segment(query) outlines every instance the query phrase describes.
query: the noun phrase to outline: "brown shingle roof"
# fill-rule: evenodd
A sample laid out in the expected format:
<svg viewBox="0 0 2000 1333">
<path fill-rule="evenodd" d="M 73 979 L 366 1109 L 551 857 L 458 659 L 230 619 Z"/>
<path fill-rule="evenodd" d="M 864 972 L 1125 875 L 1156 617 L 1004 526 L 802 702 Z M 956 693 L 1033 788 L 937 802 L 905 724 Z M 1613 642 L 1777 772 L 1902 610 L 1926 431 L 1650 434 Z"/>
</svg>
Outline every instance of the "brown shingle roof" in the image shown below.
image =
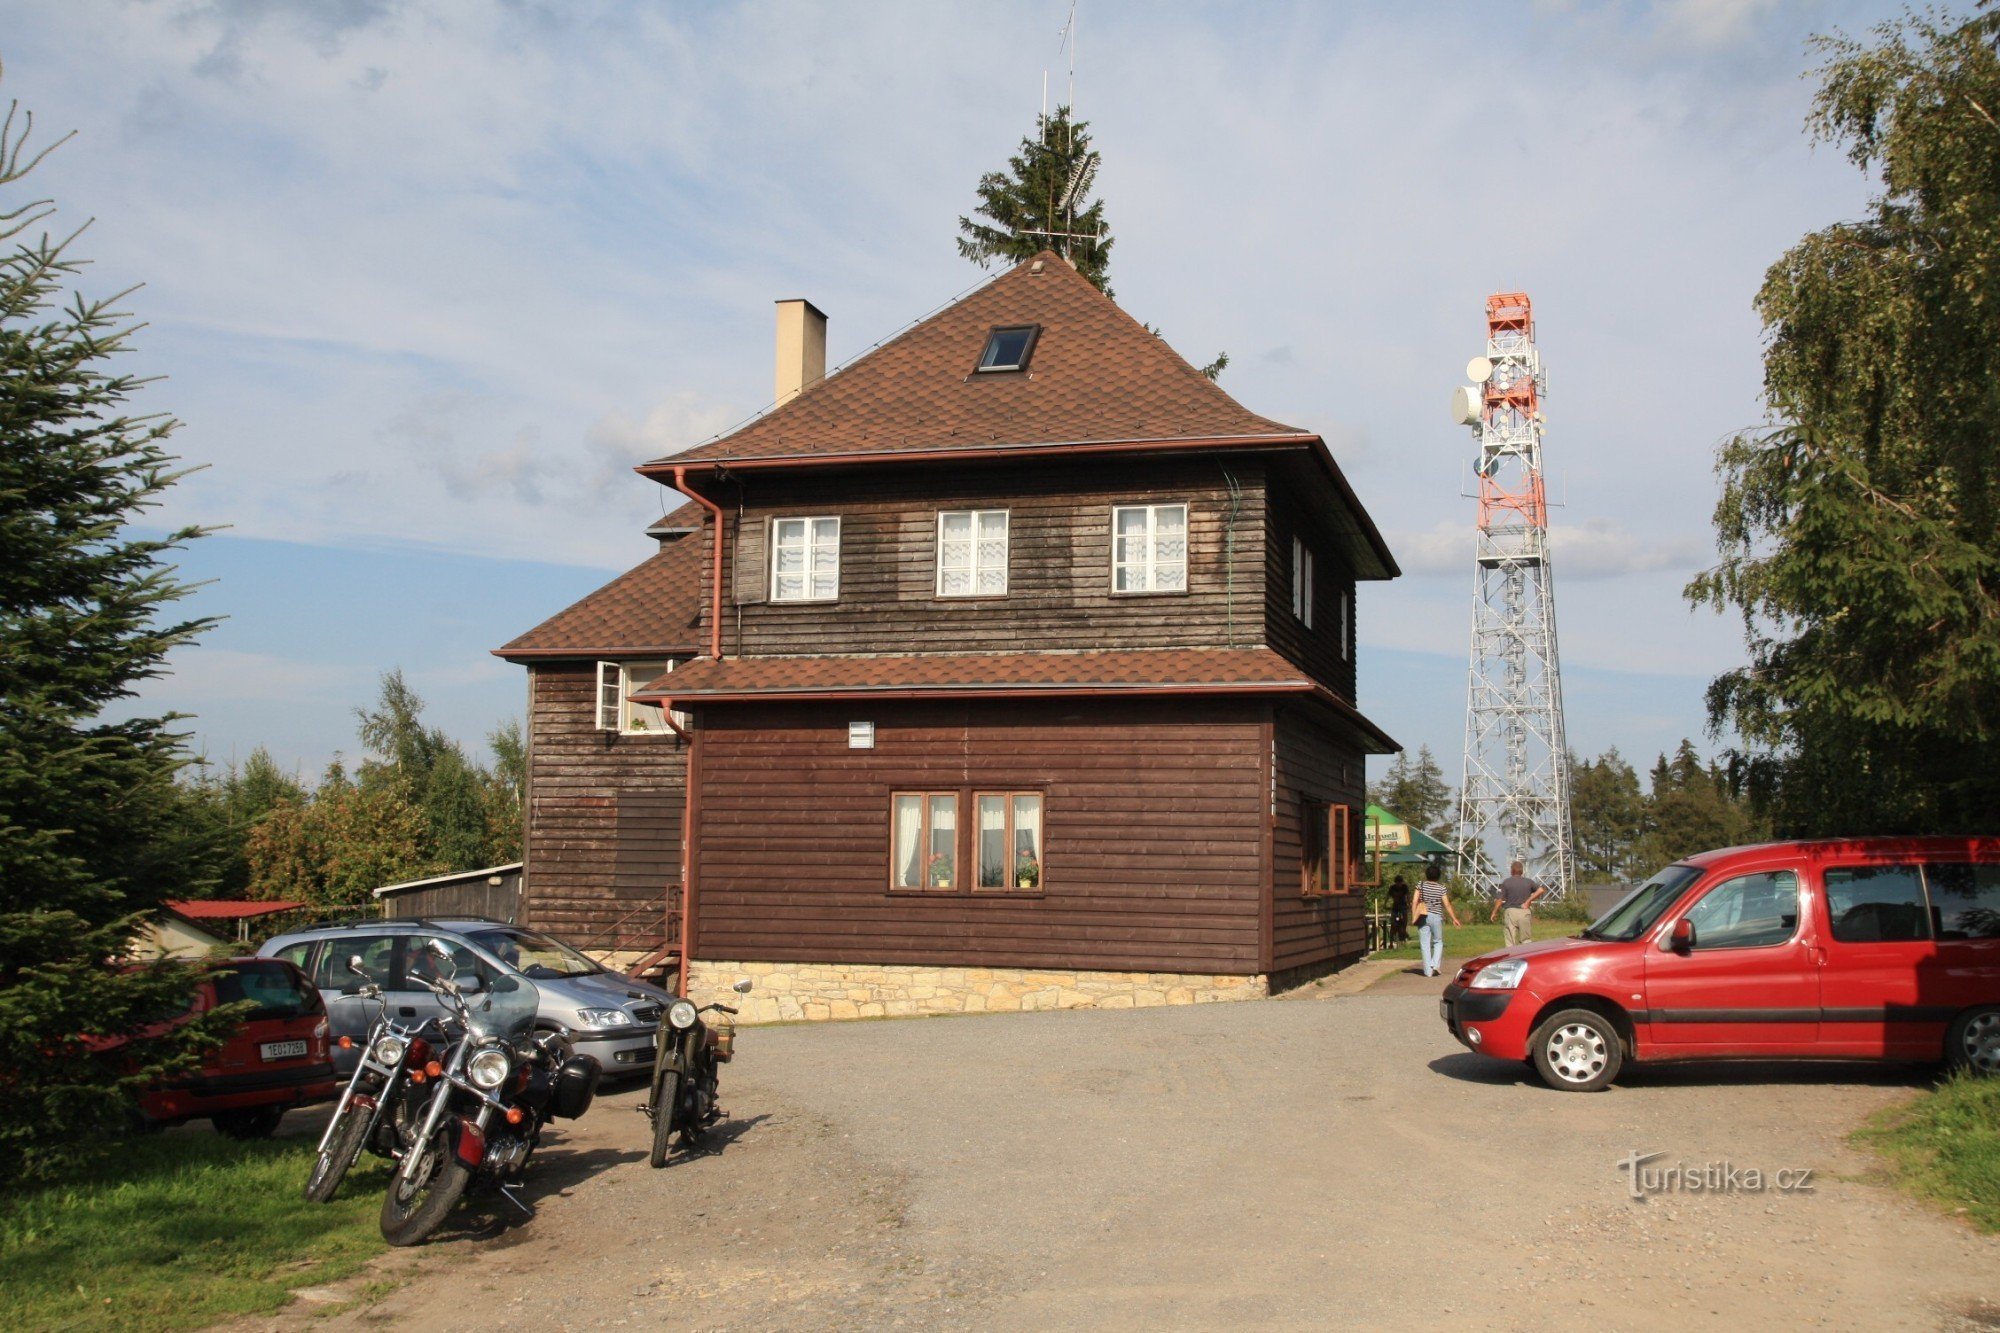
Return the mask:
<svg viewBox="0 0 2000 1333">
<path fill-rule="evenodd" d="M 1028 692 L 1084 688 L 1251 688 L 1310 690 L 1315 683 L 1290 661 L 1267 649 L 1156 649 L 1004 654 L 939 654 L 896 656 L 759 657 L 697 660 L 646 686 L 682 699 L 807 694 L 933 691 L 956 693 L 981 689 Z"/>
<path fill-rule="evenodd" d="M 654 529 L 685 528 L 698 530 L 667 542 L 658 553 L 494 652 L 507 659 L 560 656 L 623 656 L 701 651 L 702 637 L 696 627 L 701 613 L 700 588 L 708 550 L 698 533 L 703 517 L 701 507 L 691 501 L 656 524 Z"/>
<path fill-rule="evenodd" d="M 680 705 L 878 698 L 998 698 L 1168 694 L 1294 694 L 1331 709 L 1386 754 L 1401 748 L 1380 729 L 1277 652 L 1261 649 L 1165 649 L 1046 653 L 697 659 L 650 683 L 632 697 Z"/>
<path fill-rule="evenodd" d="M 1310 433 L 1272 421 L 1242 407 L 1051 251 L 1023 263 L 736 432 L 647 467 L 723 460 L 944 450 L 999 444 L 1216 439 L 1275 436 L 1310 437 Z M 1023 372 L 973 373 L 991 328 L 1025 323 L 1041 327 L 1029 364 Z"/>
</svg>

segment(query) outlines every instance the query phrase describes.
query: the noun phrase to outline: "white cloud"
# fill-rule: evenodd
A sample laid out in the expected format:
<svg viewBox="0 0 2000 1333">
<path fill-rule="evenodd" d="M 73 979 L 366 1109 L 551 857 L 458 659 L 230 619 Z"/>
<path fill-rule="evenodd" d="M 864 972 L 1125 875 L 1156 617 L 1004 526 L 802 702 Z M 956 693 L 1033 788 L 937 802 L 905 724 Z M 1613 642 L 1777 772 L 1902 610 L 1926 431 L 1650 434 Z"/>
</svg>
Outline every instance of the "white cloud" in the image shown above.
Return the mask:
<svg viewBox="0 0 2000 1333">
<path fill-rule="evenodd" d="M 1549 532 L 1551 566 L 1558 586 L 1570 580 L 1599 580 L 1660 571 L 1692 573 L 1701 568 L 1711 548 L 1696 534 L 1649 539 L 1632 535 L 1605 519 L 1590 519 L 1580 524 L 1552 523 Z M 1385 532 L 1385 538 L 1406 576 L 1471 575 L 1475 540 L 1473 506 L 1467 503 L 1463 520 L 1442 519 L 1425 530 Z"/>
<path fill-rule="evenodd" d="M 87 216 L 94 291 L 142 282 L 135 372 L 169 374 L 140 404 L 183 416 L 180 452 L 209 468 L 176 487 L 162 520 L 231 524 L 236 534 L 371 551 L 420 544 L 472 555 L 622 569 L 643 556 L 664 492 L 628 469 L 746 417 L 770 398 L 771 300 L 806 295 L 832 314 L 830 359 L 843 361 L 981 278 L 954 253 L 955 219 L 1032 123 L 1066 0 L 1013 6 L 561 3 L 421 5 L 402 0 L 157 0 L 140 4 L 13 6 L 5 87 L 49 126 L 82 130 L 34 179 L 73 223 Z M 1463 652 L 1473 505 L 1460 497 L 1468 445 L 1442 404 L 1480 340 L 1483 297 L 1504 288 L 1533 294 L 1551 381 L 1548 469 L 1562 496 L 1554 555 L 1565 658 L 1614 670 L 1707 672 L 1739 651 L 1729 622 L 1687 614 L 1678 587 L 1709 558 L 1713 442 L 1760 417 L 1760 329 L 1749 302 L 1766 267 L 1803 232 L 1859 210 L 1868 187 L 1837 154 L 1807 152 L 1804 37 L 1837 25 L 1856 32 L 1899 11 L 1897 0 L 1541 0 L 1501 24 L 1451 5 L 1085 6 L 1079 100 L 1097 135 L 1120 300 L 1198 365 L 1228 349 L 1222 386 L 1256 412 L 1320 430 L 1412 577 L 1365 593 L 1364 639 Z M 174 684 L 215 700 L 255 697 L 285 664 L 217 658 Z M 326 693 L 367 697 L 373 668 L 328 680 Z"/>
<path fill-rule="evenodd" d="M 178 649 L 170 656 L 166 673 L 147 693 L 150 698 L 167 707 L 197 709 L 248 702 L 300 701 L 325 693 L 350 688 L 370 676 L 366 668 L 291 659 L 271 654 L 207 647 L 198 644 Z"/>
</svg>

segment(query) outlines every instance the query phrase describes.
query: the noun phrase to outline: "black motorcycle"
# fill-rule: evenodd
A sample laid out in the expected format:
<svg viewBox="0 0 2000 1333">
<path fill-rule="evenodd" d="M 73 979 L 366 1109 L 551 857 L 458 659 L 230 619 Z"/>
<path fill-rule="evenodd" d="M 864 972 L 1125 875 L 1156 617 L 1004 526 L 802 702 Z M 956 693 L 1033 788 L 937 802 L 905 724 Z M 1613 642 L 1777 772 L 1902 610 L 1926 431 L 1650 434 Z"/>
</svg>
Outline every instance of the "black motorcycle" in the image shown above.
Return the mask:
<svg viewBox="0 0 2000 1333">
<path fill-rule="evenodd" d="M 465 1034 L 432 1074 L 430 1098 L 388 1187 L 381 1212 L 381 1233 L 393 1246 L 417 1245 L 436 1230 L 471 1185 L 489 1185 L 530 1217 L 533 1211 L 516 1196 L 525 1164 L 549 1118 L 580 1118 L 591 1104 L 602 1070 L 595 1057 L 573 1055 L 562 1034 L 532 1032 L 540 996 L 533 982 L 517 973 L 497 973 L 489 982 L 474 974 L 459 980 L 451 950 L 440 940 L 430 940 L 425 949 L 441 974 L 436 981 L 417 978 L 456 1011 Z"/>
<path fill-rule="evenodd" d="M 652 1121 L 651 1167 L 658 1168 L 667 1164 L 672 1137 L 678 1132 L 683 1149 L 697 1144 L 708 1126 L 720 1117 L 718 1068 L 733 1058 L 734 1023 L 704 1023 L 702 1016 L 714 1011 L 732 1017 L 739 1011 L 720 1002 L 699 1007 L 684 997 L 669 1004 L 658 1030 L 653 1085 L 649 1102 L 640 1108 Z M 753 983 L 742 979 L 733 988 L 738 995 L 749 992 Z"/>
<path fill-rule="evenodd" d="M 456 1039 L 449 1025 L 432 1016 L 411 1024 L 391 1020 L 382 987 L 370 981 L 355 993 L 376 1002 L 379 1016 L 359 1048 L 356 1067 L 318 1146 L 315 1163 L 303 1192 L 307 1201 L 328 1203 L 364 1148 L 385 1158 L 400 1158 L 424 1104 L 427 1065 Z M 360 956 L 351 956 L 348 970 L 367 978 Z M 350 1037 L 338 1040 L 344 1049 L 357 1046 Z"/>
</svg>

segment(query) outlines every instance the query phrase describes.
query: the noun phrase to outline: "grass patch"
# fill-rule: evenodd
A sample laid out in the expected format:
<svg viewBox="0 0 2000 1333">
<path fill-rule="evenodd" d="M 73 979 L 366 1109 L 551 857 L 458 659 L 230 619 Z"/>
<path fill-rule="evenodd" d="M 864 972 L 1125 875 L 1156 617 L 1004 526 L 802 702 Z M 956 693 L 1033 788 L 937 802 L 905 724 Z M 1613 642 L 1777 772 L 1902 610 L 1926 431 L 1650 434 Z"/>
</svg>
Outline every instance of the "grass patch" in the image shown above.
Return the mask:
<svg viewBox="0 0 2000 1333">
<path fill-rule="evenodd" d="M 1963 1214 L 1981 1230 L 2000 1233 L 2000 1078 L 1975 1078 L 1961 1074 L 1948 1079 L 1913 1102 L 1882 1113 L 1856 1136 L 1874 1148 L 1888 1165 L 1891 1174 L 1905 1189 Z"/>
<path fill-rule="evenodd" d="M 1468 917 L 1462 910 L 1460 916 L 1469 924 L 1454 928 L 1447 919 L 1444 929 L 1444 948 L 1447 956 L 1457 958 L 1473 957 L 1502 948 L 1504 944 L 1504 926 L 1498 922 L 1486 922 L 1483 913 L 1476 917 Z M 1582 930 L 1582 924 L 1574 921 L 1551 920 L 1537 917 L 1534 922 L 1533 938 L 1539 940 L 1572 936 Z M 1371 957 L 1417 961 L 1420 957 L 1418 937 L 1413 927 L 1408 944 L 1376 951 Z"/>
<path fill-rule="evenodd" d="M 200 1328 L 232 1316 L 274 1310 L 285 1303 L 291 1288 L 337 1281 L 383 1249 L 377 1219 L 391 1164 L 364 1153 L 331 1205 L 308 1204 L 301 1195 L 314 1155 L 314 1140 L 240 1142 L 192 1131 L 134 1139 L 111 1161 L 64 1184 L 0 1197 L 0 1290 L 6 1291 L 8 1324 L 15 1327 L 80 1329 L 171 1330 Z"/>
</svg>

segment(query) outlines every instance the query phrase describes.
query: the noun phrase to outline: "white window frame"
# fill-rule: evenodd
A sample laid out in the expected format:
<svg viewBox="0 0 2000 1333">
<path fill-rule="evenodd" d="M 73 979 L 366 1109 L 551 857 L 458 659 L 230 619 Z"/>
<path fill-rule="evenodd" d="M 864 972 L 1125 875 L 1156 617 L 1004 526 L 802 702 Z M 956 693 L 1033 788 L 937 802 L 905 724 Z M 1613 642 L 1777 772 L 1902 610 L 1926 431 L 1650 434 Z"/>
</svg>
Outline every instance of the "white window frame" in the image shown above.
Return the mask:
<svg viewBox="0 0 2000 1333">
<path fill-rule="evenodd" d="M 621 727 L 623 693 L 622 668 L 619 662 L 601 660 L 597 663 L 596 680 L 595 729 L 601 731 L 619 731 Z"/>
<path fill-rule="evenodd" d="M 935 596 L 954 600 L 1001 597 L 1007 596 L 1011 553 L 1011 515 L 1009 510 L 953 510 L 939 512 L 937 516 L 935 558 L 936 569 Z M 968 576 L 968 592 L 953 593 L 945 590 L 945 576 L 948 571 L 944 552 L 946 519 L 960 516 L 969 520 L 969 561 L 968 565 L 949 567 Z M 980 590 L 980 575 L 988 571 L 982 566 L 979 556 L 981 519 L 995 515 L 1001 519 L 1002 527 L 1000 539 L 1002 549 L 999 564 L 1000 585 L 997 591 Z"/>
<path fill-rule="evenodd" d="M 1110 529 L 1111 593 L 1118 596 L 1185 595 L 1189 590 L 1192 547 L 1191 508 L 1186 502 L 1161 504 L 1121 505 L 1112 507 Z M 1181 510 L 1181 532 L 1184 548 L 1181 565 L 1181 585 L 1177 588 L 1160 589 L 1158 585 L 1157 571 L 1162 562 L 1158 558 L 1158 516 L 1163 510 Z M 1143 537 L 1144 557 L 1142 562 L 1118 561 L 1119 518 L 1122 513 L 1142 510 L 1146 515 L 1146 525 Z M 1145 585 L 1141 588 L 1120 588 L 1118 578 L 1120 569 L 1142 569 Z"/>
<path fill-rule="evenodd" d="M 641 661 L 598 661 L 597 666 L 597 700 L 595 712 L 596 729 L 624 735 L 673 735 L 675 726 L 685 731 L 691 723 L 689 715 L 679 710 L 665 710 L 657 706 L 633 703 L 629 696 L 646 683 L 672 672 L 676 664 L 673 659 L 648 659 Z"/>
<path fill-rule="evenodd" d="M 1314 581 L 1314 555 L 1299 537 L 1294 537 L 1292 543 L 1293 577 L 1293 614 L 1309 630 L 1313 625 Z"/>
<path fill-rule="evenodd" d="M 842 519 L 836 515 L 774 517 L 771 521 L 769 544 L 769 600 L 773 603 L 791 604 L 837 602 L 839 595 Z M 803 524 L 803 593 L 803 595 L 786 597 L 779 594 L 779 555 L 785 544 L 779 535 L 786 524 Z M 815 537 L 819 524 L 830 522 L 833 526 L 832 546 L 834 554 L 831 592 L 816 596 L 813 591 L 814 576 L 813 555 L 822 545 Z"/>
</svg>

